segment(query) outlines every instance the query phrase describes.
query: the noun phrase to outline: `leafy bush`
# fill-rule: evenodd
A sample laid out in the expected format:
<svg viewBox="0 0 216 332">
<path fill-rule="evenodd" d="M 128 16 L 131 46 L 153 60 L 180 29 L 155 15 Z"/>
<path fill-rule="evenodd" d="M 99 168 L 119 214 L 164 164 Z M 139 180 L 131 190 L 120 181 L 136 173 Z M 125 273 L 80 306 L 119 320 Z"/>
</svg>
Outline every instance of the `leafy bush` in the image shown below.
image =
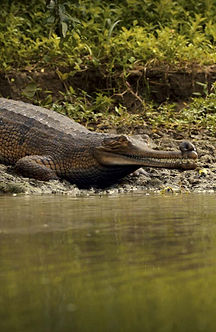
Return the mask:
<svg viewBox="0 0 216 332">
<path fill-rule="evenodd" d="M 203 65 L 216 63 L 216 11 L 215 0 L 181 0 L 177 1 L 167 0 L 115 0 L 111 2 L 103 0 L 76 0 L 72 1 L 62 0 L 38 0 L 28 1 L 2 0 L 0 16 L 0 46 L 1 50 L 0 65 L 0 71 L 8 72 L 12 70 L 47 70 L 54 69 L 62 82 L 70 74 L 79 71 L 84 71 L 92 67 L 96 67 L 106 76 L 107 80 L 126 83 L 128 72 L 140 66 L 144 68 L 153 65 L 171 67 L 189 67 L 194 64 Z M 186 128 L 189 123 L 190 128 L 207 128 L 211 133 L 215 134 L 216 123 L 215 114 L 216 93 L 214 88 L 204 99 L 199 96 L 194 97 L 190 105 L 186 105 L 180 112 L 177 104 L 164 104 L 159 106 L 143 104 L 142 114 L 129 114 L 124 105 L 114 103 L 113 95 L 120 93 L 113 88 L 95 92 L 94 97 L 83 91 L 74 91 L 72 87 L 67 87 L 61 102 L 53 104 L 53 108 L 91 126 L 100 125 L 105 128 L 109 126 L 133 125 L 150 125 L 156 130 L 161 127 L 181 130 Z M 38 88 L 33 82 L 31 86 L 25 89 L 23 93 L 32 100 L 38 93 Z M 48 94 L 42 103 L 46 106 L 52 105 L 52 96 Z"/>
<path fill-rule="evenodd" d="M 1 5 L 0 22 L 0 39 L 1 51 L 0 68 L 6 70 L 13 68 L 21 68 L 31 64 L 37 67 L 50 66 L 74 66 L 77 71 L 91 65 L 122 68 L 129 68 L 139 60 L 144 66 L 150 62 L 173 63 L 195 62 L 203 64 L 215 62 L 216 22 L 216 7 L 213 0 L 199 1 L 189 1 L 183 0 L 179 1 L 163 0 L 125 0 L 109 2 L 98 0 L 92 1 L 88 0 L 72 1 L 54 0 L 48 1 L 42 0 L 29 2 L 25 1 L 19 2 L 11 0 L 3 0 Z"/>
</svg>

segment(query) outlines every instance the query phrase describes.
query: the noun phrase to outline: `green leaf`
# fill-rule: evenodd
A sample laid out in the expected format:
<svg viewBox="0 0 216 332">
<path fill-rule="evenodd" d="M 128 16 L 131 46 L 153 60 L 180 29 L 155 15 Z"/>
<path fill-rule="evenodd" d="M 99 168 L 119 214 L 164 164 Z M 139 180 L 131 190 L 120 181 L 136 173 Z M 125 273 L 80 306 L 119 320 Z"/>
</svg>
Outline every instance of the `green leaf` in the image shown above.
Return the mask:
<svg viewBox="0 0 216 332">
<path fill-rule="evenodd" d="M 34 97 L 35 93 L 38 91 L 38 87 L 37 87 L 36 83 L 31 83 L 29 84 L 24 88 L 22 92 L 24 96 L 28 97 L 26 98 L 30 98 Z"/>
<path fill-rule="evenodd" d="M 113 23 L 114 24 L 110 27 L 109 31 L 108 36 L 110 38 L 115 27 L 120 21 L 121 23 L 121 20 L 117 20 L 117 21 Z"/>
<path fill-rule="evenodd" d="M 49 18 L 48 16 L 47 23 L 50 24 L 51 24 L 55 22 L 55 17 L 54 16 L 50 16 Z"/>
<path fill-rule="evenodd" d="M 67 34 L 68 27 L 67 23 L 63 22 L 61 23 L 62 35 L 65 39 L 66 36 L 66 32 Z"/>
</svg>

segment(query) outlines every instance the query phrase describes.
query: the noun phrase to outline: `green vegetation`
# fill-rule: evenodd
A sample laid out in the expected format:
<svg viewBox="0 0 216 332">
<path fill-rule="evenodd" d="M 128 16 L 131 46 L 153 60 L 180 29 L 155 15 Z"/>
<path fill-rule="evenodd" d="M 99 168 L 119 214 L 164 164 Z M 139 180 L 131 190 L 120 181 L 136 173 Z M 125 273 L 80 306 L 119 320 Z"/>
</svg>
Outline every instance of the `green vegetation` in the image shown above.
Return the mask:
<svg viewBox="0 0 216 332">
<path fill-rule="evenodd" d="M 216 42 L 216 8 L 214 0 L 190 1 L 182 0 L 178 1 L 164 0 L 147 1 L 139 0 L 126 0 L 109 2 L 100 0 L 50 1 L 16 1 L 2 0 L 0 26 L 1 30 L 0 41 L 2 52 L 0 62 L 1 68 L 8 69 L 15 66 L 21 68 L 27 65 L 32 65 L 36 67 L 56 65 L 69 66 L 78 71 L 90 65 L 100 66 L 105 65 L 108 70 L 118 67 L 125 71 L 136 63 L 140 62 L 145 65 L 151 62 L 175 64 L 182 65 L 186 62 L 195 62 L 201 64 L 214 64 L 216 60 L 215 48 Z"/>
<path fill-rule="evenodd" d="M 0 184 L 0 194 L 4 193 L 5 194 L 13 194 L 24 193 L 25 191 L 25 187 L 20 184 L 15 183 L 8 181 L 8 183 L 1 181 Z"/>
<path fill-rule="evenodd" d="M 108 97 L 100 95 L 91 103 L 88 103 L 87 99 L 79 98 L 72 103 L 66 101 L 62 104 L 56 103 L 52 104 L 53 109 L 61 113 L 65 114 L 79 122 L 84 123 L 91 129 L 95 129 L 95 124 L 99 129 L 110 128 L 127 128 L 129 129 L 145 127 L 146 125 L 150 125 L 153 131 L 167 130 L 185 133 L 189 135 L 192 133 L 199 133 L 203 130 L 207 131 L 209 135 L 215 136 L 216 132 L 216 84 L 214 84 L 210 93 L 206 92 L 206 97 L 197 96 L 190 99 L 190 102 L 184 102 L 180 107 L 178 102 L 165 102 L 159 105 L 149 101 L 144 107 L 144 112 L 130 113 L 128 111 L 124 106 L 120 105 L 119 107 L 115 106 L 113 110 L 109 111 L 112 104 Z"/>
<path fill-rule="evenodd" d="M 148 113 L 149 118 L 149 122 L 157 129 L 160 127 L 168 129 L 174 129 L 178 131 L 191 133 L 192 132 L 198 133 L 203 129 L 207 130 L 210 135 L 215 135 L 216 131 L 216 84 L 213 84 L 211 93 L 206 93 L 206 97 L 200 97 L 202 96 L 192 98 L 189 103 L 185 103 L 180 110 L 177 103 L 165 103 L 154 111 L 151 107 Z"/>
<path fill-rule="evenodd" d="M 186 71 L 196 67 L 202 67 L 216 64 L 216 8 L 214 0 L 181 0 L 177 1 L 167 0 L 120 0 L 111 2 L 100 0 L 76 0 L 72 1 L 62 0 L 42 0 L 24 1 L 2 0 L 0 18 L 0 46 L 1 50 L 0 65 L 0 73 L 28 71 L 48 72 L 52 70 L 57 73 L 64 86 L 64 90 L 58 103 L 48 89 L 41 98 L 41 89 L 34 81 L 26 86 L 22 93 L 24 97 L 33 102 L 48 106 L 72 116 L 76 120 L 85 123 L 91 127 L 97 125 L 102 128 L 115 125 L 117 127 L 124 125 L 131 127 L 149 124 L 156 130 L 161 127 L 183 129 L 181 128 L 198 129 L 203 128 L 209 130 L 211 134 L 215 134 L 215 122 L 216 96 L 215 85 L 204 97 L 198 96 L 179 111 L 178 104 L 173 104 L 166 103 L 159 106 L 148 101 L 148 87 L 146 83 L 144 93 L 134 91 L 128 83 L 128 77 L 132 71 L 140 71 L 145 72 L 146 68 L 164 68 L 164 72 L 169 69 L 182 70 Z M 84 73 L 91 69 L 98 72 L 106 83 L 103 88 L 99 87 L 90 92 L 80 88 L 74 88 L 72 81 L 73 77 L 79 72 Z M 118 97 L 129 92 L 140 105 L 134 111 Z"/>
</svg>

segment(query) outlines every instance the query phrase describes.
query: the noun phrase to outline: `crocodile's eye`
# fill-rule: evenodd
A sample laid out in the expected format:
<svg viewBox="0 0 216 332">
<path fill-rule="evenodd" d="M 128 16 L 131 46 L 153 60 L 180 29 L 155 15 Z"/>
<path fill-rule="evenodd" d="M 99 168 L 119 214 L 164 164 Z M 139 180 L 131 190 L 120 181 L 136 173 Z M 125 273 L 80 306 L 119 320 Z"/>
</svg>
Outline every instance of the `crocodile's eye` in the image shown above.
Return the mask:
<svg viewBox="0 0 216 332">
<path fill-rule="evenodd" d="M 117 138 L 118 142 L 121 143 L 128 143 L 129 141 L 127 137 L 128 136 L 122 135 L 118 137 Z"/>
<path fill-rule="evenodd" d="M 109 138 L 105 138 L 103 141 L 103 145 L 106 146 L 113 147 L 111 148 L 122 146 L 120 147 L 125 146 L 127 146 L 130 142 L 127 137 L 128 136 L 122 135 L 120 136 L 116 136 Z"/>
</svg>

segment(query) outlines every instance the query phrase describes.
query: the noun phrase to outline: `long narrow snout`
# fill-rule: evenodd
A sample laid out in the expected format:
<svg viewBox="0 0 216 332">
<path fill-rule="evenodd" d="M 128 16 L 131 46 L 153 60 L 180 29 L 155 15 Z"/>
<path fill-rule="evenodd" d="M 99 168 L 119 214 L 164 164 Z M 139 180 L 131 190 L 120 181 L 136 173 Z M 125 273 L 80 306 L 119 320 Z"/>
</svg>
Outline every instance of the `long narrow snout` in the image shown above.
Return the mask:
<svg viewBox="0 0 216 332">
<path fill-rule="evenodd" d="M 112 144 L 102 146 L 98 148 L 95 152 L 95 156 L 99 163 L 108 166 L 122 166 L 126 165 L 129 166 L 136 165 L 142 167 L 142 166 L 151 167 L 162 168 L 185 169 L 195 169 L 196 165 L 197 153 L 193 144 L 187 141 L 181 143 L 179 147 L 179 151 L 171 151 L 155 150 L 151 149 L 146 145 L 138 141 L 136 145 L 133 141 L 129 141 L 130 144 L 126 145 L 127 140 L 126 142 L 125 138 L 121 140 L 124 144 L 120 145 L 118 139 L 118 146 L 114 144 L 115 142 L 113 137 Z"/>
</svg>

